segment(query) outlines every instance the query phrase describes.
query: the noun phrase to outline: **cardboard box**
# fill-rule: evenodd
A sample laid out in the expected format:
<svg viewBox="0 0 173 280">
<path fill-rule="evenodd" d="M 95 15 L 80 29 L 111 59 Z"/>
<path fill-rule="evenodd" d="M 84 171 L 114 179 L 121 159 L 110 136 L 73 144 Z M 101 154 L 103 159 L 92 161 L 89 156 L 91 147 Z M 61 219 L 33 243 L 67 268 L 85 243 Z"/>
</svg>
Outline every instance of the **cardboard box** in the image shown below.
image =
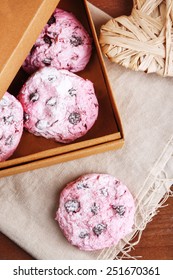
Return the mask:
<svg viewBox="0 0 173 280">
<path fill-rule="evenodd" d="M 27 78 L 26 74 L 20 67 L 43 27 L 46 23 L 57 5 L 58 7 L 71 12 L 77 17 L 94 39 L 93 53 L 90 61 L 85 69 L 77 74 L 82 77 L 89 79 L 93 82 L 100 107 L 98 119 L 91 130 L 83 137 L 69 144 L 64 144 L 58 143 L 52 140 L 48 140 L 41 137 L 37 137 L 25 131 L 24 132 L 20 143 L 13 156 L 4 162 L 0 162 L 0 177 L 6 176 L 33 169 L 43 167 L 57 163 L 75 159 L 97 153 L 122 147 L 124 140 L 122 126 L 110 85 L 108 79 L 105 68 L 94 25 L 87 5 L 87 1 L 75 0 L 77 1 L 63 0 L 60 1 L 56 0 L 37 0 L 33 1 L 12 0 L 8 1 L 4 1 L 1 7 L 3 13 L 0 19 L 0 27 L 5 27 L 1 37 L 3 41 L 7 39 L 4 46 L 0 46 L 0 58 L 2 62 L 0 66 L 0 96 L 2 96 L 7 89 L 12 94 L 17 95 L 22 85 Z M 5 17 L 9 18 L 4 24 Z M 14 27 L 11 29 L 11 24 Z"/>
</svg>

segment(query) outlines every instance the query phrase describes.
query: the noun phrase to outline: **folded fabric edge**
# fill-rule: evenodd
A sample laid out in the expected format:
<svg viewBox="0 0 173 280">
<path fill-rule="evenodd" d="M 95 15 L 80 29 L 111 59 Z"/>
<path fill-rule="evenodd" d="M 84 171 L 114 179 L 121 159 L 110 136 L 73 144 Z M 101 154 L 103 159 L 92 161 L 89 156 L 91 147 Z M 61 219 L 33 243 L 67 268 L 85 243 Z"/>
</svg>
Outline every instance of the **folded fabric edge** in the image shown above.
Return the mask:
<svg viewBox="0 0 173 280">
<path fill-rule="evenodd" d="M 108 260 L 117 259 L 115 260 L 124 259 L 138 259 L 142 256 L 131 256 L 130 253 L 133 248 L 140 242 L 143 231 L 146 227 L 148 223 L 152 221 L 154 216 L 158 213 L 160 208 L 167 206 L 165 204 L 168 198 L 173 196 L 173 190 L 170 189 L 173 185 L 173 172 L 172 174 L 172 178 L 159 178 L 159 174 L 166 173 L 166 166 L 169 161 L 172 167 L 173 165 L 173 134 L 172 136 L 166 145 L 160 157 L 159 157 L 145 181 L 142 190 L 148 188 L 147 193 L 143 197 L 139 195 L 137 199 L 136 212 L 135 222 L 134 227 L 135 227 L 134 231 L 125 238 L 119 242 L 117 246 L 106 249 L 101 252 L 97 259 L 99 260 L 102 259 Z"/>
</svg>

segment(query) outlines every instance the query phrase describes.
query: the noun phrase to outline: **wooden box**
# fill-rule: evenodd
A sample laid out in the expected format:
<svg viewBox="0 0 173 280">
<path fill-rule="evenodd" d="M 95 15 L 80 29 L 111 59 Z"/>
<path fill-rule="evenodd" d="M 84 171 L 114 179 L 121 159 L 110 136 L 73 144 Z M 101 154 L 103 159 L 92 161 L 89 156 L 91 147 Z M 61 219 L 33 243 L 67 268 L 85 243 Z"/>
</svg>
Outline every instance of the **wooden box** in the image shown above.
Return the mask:
<svg viewBox="0 0 173 280">
<path fill-rule="evenodd" d="M 7 89 L 12 95 L 17 95 L 22 85 L 27 79 L 26 73 L 22 70 L 21 66 L 23 62 L 43 27 L 46 23 L 57 5 L 60 8 L 73 13 L 81 22 L 93 38 L 94 43 L 92 56 L 90 61 L 85 70 L 77 73 L 80 76 L 91 80 L 94 84 L 95 89 L 99 104 L 99 115 L 97 120 L 93 127 L 85 136 L 80 138 L 72 143 L 68 144 L 64 144 L 58 143 L 52 140 L 48 140 L 41 137 L 37 137 L 25 131 L 24 132 L 18 147 L 12 157 L 5 161 L 0 163 L 0 177 L 6 176 L 62 162 L 79 158 L 113 149 L 117 149 L 123 146 L 124 140 L 122 126 L 113 95 L 108 79 L 93 22 L 87 5 L 87 1 L 83 0 L 77 0 L 73 1 L 67 0 L 37 0 L 33 1 L 27 0 L 11 0 L 2 2 L 1 7 L 2 13 L 0 19 L 1 34 L 0 55 L 0 96 L 2 97 Z"/>
</svg>

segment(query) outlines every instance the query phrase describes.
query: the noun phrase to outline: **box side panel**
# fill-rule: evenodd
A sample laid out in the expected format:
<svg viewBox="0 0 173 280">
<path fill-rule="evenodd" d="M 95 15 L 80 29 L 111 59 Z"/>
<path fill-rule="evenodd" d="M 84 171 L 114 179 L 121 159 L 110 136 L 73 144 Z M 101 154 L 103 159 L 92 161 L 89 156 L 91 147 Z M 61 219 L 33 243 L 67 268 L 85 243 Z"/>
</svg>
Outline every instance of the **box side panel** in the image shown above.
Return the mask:
<svg viewBox="0 0 173 280">
<path fill-rule="evenodd" d="M 84 149 L 89 147 L 93 147 L 93 150 L 95 146 L 98 145 L 114 141 L 120 139 L 121 139 L 121 137 L 120 133 L 116 133 L 114 134 L 86 141 L 82 141 L 77 144 L 75 143 L 62 146 L 62 147 L 51 149 L 46 150 L 42 152 L 33 154 L 26 156 L 13 159 L 5 161 L 0 163 L 0 170 L 5 168 L 10 167 L 24 163 L 39 160 L 37 159 L 42 159 L 53 156 L 57 155 L 61 155 L 70 152 L 75 151 L 79 151 L 80 149 Z"/>
<path fill-rule="evenodd" d="M 97 146 L 79 150 L 80 151 L 75 151 L 65 154 L 57 156 L 46 158 L 48 159 L 39 160 L 32 162 L 13 167 L 0 170 L 0 178 L 3 177 L 13 175 L 18 173 L 22 173 L 28 171 L 53 165 L 55 164 L 64 162 L 85 157 L 95 154 L 105 152 L 109 150 L 113 150 L 118 149 L 122 147 L 124 143 L 123 139 L 119 139 L 121 140 L 114 141 L 107 143 L 101 144 Z"/>
<path fill-rule="evenodd" d="M 53 0 L 49 1 L 45 0 L 37 0 L 33 1 L 27 0 L 9 0 L 7 1 L 1 1 L 0 18 L 1 41 L 0 48 L 0 97 L 2 97 L 5 92 L 19 69 L 25 58 L 29 52 L 36 39 L 49 18 L 51 13 L 55 8 L 59 2 L 59 0 Z"/>
<path fill-rule="evenodd" d="M 105 64 L 103 58 L 103 57 L 100 46 L 99 44 L 97 35 L 93 20 L 87 3 L 87 0 L 83 0 L 85 5 L 85 7 L 88 17 L 90 24 L 91 30 L 92 28 L 92 33 L 94 38 L 97 51 L 98 57 L 100 61 L 100 63 L 104 76 L 105 82 L 107 86 L 110 100 L 112 105 L 117 123 L 122 137 L 124 140 L 124 135 L 123 128 L 119 113 L 117 108 L 116 101 L 113 95 L 113 93 L 109 80 L 107 73 Z"/>
</svg>

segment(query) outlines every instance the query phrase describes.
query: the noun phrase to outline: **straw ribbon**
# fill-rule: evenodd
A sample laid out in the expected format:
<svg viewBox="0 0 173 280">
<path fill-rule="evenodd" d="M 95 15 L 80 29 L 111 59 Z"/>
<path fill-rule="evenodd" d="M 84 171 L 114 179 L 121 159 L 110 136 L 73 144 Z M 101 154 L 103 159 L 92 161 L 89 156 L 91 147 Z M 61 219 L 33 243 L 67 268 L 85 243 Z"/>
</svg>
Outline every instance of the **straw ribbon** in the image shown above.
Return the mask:
<svg viewBox="0 0 173 280">
<path fill-rule="evenodd" d="M 155 72 L 163 76 L 173 76 L 173 0 L 134 0 L 133 10 L 130 16 L 122 16 L 111 20 L 101 27 L 99 40 L 103 53 L 112 61 L 136 71 L 140 70 L 149 73 Z"/>
</svg>

